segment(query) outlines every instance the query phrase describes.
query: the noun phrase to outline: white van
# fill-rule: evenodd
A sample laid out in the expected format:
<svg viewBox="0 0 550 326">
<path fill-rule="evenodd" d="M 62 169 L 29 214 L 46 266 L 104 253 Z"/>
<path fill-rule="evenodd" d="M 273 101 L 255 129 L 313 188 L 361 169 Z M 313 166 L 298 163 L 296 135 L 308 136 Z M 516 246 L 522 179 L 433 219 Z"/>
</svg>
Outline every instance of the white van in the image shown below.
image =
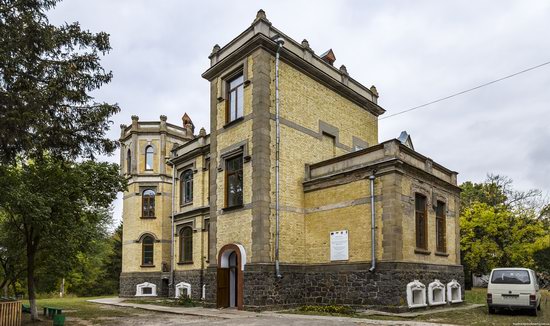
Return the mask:
<svg viewBox="0 0 550 326">
<path fill-rule="evenodd" d="M 497 308 L 518 309 L 529 309 L 532 315 L 537 315 L 537 310 L 540 310 L 541 294 L 540 294 L 538 281 L 534 270 L 523 268 L 496 268 L 491 271 L 487 291 L 487 299 L 488 309 L 490 314 L 495 313 Z"/>
</svg>

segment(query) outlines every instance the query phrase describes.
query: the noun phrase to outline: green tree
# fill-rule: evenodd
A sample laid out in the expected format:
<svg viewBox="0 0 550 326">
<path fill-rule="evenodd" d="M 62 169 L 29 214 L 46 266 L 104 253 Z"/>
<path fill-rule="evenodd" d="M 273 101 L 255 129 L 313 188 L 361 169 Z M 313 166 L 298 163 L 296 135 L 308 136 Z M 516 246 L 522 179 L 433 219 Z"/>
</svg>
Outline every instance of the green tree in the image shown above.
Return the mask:
<svg viewBox="0 0 550 326">
<path fill-rule="evenodd" d="M 31 315 L 33 319 L 37 318 L 35 295 L 37 286 L 35 275 L 66 275 L 78 258 L 77 253 L 86 251 L 95 240 L 101 237 L 110 220 L 109 208 L 117 193 L 125 189 L 125 181 L 120 175 L 116 164 L 87 161 L 79 163 L 70 163 L 45 156 L 42 160 L 22 161 L 17 165 L 0 166 L 0 184 L 3 194 L 0 198 L 0 208 L 5 216 L 4 227 L 8 237 L 23 244 L 26 254 L 26 268 L 28 295 L 31 305 Z"/>
<path fill-rule="evenodd" d="M 118 293 L 119 283 L 119 278 L 121 270 L 122 238 L 122 225 L 119 225 L 115 231 L 110 234 L 92 241 L 88 250 L 77 254 L 77 262 L 67 276 L 67 288 L 68 292 L 82 296 L 114 294 Z"/>
<path fill-rule="evenodd" d="M 110 241 L 111 249 L 111 253 L 108 258 L 107 262 L 105 266 L 105 278 L 110 285 L 110 287 L 118 293 L 119 293 L 119 278 L 122 271 L 122 245 L 123 225 L 121 222 L 111 236 Z"/>
<path fill-rule="evenodd" d="M 543 218 L 546 204 L 540 190 L 516 191 L 510 178 L 497 175 L 489 175 L 486 181 L 478 184 L 470 182 L 466 182 L 461 185 L 461 214 L 460 218 L 462 262 L 467 272 L 480 273 L 487 273 L 494 267 L 513 266 L 536 267 L 535 253 L 546 248 L 543 239 L 549 235 L 546 218 Z"/>
<path fill-rule="evenodd" d="M 0 209 L 0 290 L 4 289 L 4 294 L 7 295 L 11 287 L 13 295 L 17 294 L 15 288 L 17 283 L 24 275 L 25 270 L 24 261 L 24 248 L 22 243 L 16 239 L 11 239 L 5 229 L 4 224 L 6 217 Z"/>
<path fill-rule="evenodd" d="M 55 7 L 59 0 L 0 0 L 0 162 L 15 162 L 16 157 L 21 154 L 27 157 L 41 157 L 45 152 L 53 156 L 73 159 L 81 156 L 92 157 L 97 153 L 112 153 L 116 147 L 116 142 L 104 137 L 110 125 L 109 118 L 119 111 L 119 106 L 96 101 L 89 93 L 112 81 L 112 73 L 104 71 L 100 63 L 100 57 L 110 50 L 109 35 L 103 32 L 93 33 L 82 29 L 78 22 L 59 26 L 50 25 L 45 12 Z"/>
</svg>

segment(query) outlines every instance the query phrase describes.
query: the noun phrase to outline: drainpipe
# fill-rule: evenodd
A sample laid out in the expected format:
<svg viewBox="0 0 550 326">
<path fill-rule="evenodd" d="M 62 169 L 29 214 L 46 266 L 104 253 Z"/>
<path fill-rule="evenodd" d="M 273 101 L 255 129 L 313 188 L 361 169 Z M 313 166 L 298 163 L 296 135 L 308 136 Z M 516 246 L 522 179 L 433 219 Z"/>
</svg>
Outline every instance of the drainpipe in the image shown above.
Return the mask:
<svg viewBox="0 0 550 326">
<path fill-rule="evenodd" d="M 174 285 L 174 263 L 175 265 L 174 256 L 174 224 L 175 202 L 175 186 L 176 188 L 175 181 L 176 169 L 175 165 L 172 160 L 167 160 L 167 164 L 172 165 L 172 178 L 171 201 L 171 235 L 170 258 L 170 277 L 169 288 L 172 288 Z"/>
<path fill-rule="evenodd" d="M 376 231 L 375 200 L 374 186 L 375 178 L 375 170 L 369 178 L 370 182 L 371 202 L 371 267 L 368 272 L 374 272 L 376 265 Z"/>
<path fill-rule="evenodd" d="M 276 278 L 283 278 L 280 272 L 279 261 L 279 253 L 280 217 L 280 209 L 279 192 L 280 184 L 279 167 L 280 163 L 279 159 L 280 155 L 280 138 L 279 93 L 279 69 L 280 51 L 283 47 L 284 41 L 283 39 L 279 37 L 275 41 L 278 45 L 276 53 L 275 68 L 275 102 L 276 112 L 275 116 L 276 130 L 276 163 L 275 167 L 276 181 L 276 228 L 275 251 L 275 258 Z"/>
</svg>

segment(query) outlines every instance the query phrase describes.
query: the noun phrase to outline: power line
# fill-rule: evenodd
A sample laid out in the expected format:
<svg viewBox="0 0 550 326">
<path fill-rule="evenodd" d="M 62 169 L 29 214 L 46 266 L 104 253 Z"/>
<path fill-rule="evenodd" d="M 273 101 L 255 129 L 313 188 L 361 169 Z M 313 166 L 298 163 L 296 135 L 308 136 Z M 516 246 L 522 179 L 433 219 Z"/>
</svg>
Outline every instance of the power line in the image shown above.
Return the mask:
<svg viewBox="0 0 550 326">
<path fill-rule="evenodd" d="M 526 69 L 506 76 L 483 84 L 477 86 L 445 97 L 441 98 L 435 100 L 421 105 L 404 110 L 398 112 L 390 115 L 379 118 L 379 120 L 385 119 L 399 115 L 415 110 L 446 100 L 481 88 L 498 82 L 524 73 L 541 67 L 550 64 L 550 61 L 543 63 Z"/>
</svg>

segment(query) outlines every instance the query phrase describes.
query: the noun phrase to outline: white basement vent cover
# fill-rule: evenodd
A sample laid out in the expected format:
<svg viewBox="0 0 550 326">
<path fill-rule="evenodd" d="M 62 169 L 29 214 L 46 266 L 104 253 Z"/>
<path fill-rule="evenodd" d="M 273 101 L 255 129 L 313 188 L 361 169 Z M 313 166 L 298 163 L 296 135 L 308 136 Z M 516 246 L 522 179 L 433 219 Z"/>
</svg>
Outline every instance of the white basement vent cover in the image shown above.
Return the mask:
<svg viewBox="0 0 550 326">
<path fill-rule="evenodd" d="M 444 305 L 446 304 L 445 297 L 445 285 L 442 283 L 437 279 L 436 278 L 433 282 L 428 285 L 428 304 L 431 306 Z"/>
<path fill-rule="evenodd" d="M 461 295 L 461 285 L 456 281 L 458 280 L 453 279 L 452 281 L 447 284 L 447 299 L 449 303 L 458 303 L 462 302 Z"/>
<path fill-rule="evenodd" d="M 175 285 L 175 298 L 179 298 L 183 295 L 188 297 L 189 299 L 191 296 L 191 284 L 185 282 L 181 282 Z"/>
<path fill-rule="evenodd" d="M 136 295 L 134 296 L 157 296 L 157 287 L 155 284 L 147 282 L 143 282 L 145 283 L 138 284 L 136 287 Z"/>
<path fill-rule="evenodd" d="M 418 280 L 414 280 L 414 281 L 407 284 L 407 302 L 409 308 L 418 308 L 427 306 L 426 301 L 426 289 L 425 285 Z"/>
</svg>

